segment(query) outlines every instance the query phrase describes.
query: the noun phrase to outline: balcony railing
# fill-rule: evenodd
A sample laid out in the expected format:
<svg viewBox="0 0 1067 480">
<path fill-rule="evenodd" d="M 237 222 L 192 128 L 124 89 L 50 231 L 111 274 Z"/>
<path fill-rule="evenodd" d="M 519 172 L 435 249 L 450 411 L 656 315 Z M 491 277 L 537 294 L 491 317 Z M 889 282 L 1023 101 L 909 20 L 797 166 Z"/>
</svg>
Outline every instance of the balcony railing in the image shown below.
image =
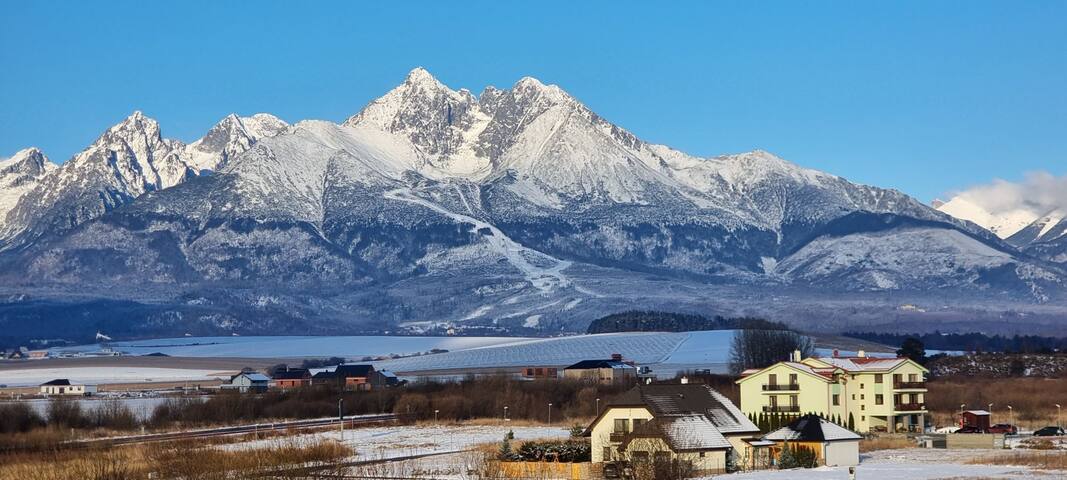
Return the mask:
<svg viewBox="0 0 1067 480">
<path fill-rule="evenodd" d="M 799 384 L 765 384 L 761 386 L 763 391 L 799 391 Z"/>
<path fill-rule="evenodd" d="M 899 382 L 894 382 L 894 389 L 925 389 L 927 384 L 923 381 L 901 381 Z"/>
<path fill-rule="evenodd" d="M 621 442 L 627 433 L 623 432 L 611 432 L 609 435 L 609 441 L 614 443 Z"/>
<path fill-rule="evenodd" d="M 925 409 L 925 404 L 921 403 L 898 403 L 894 405 L 894 411 L 920 411 Z"/>
<path fill-rule="evenodd" d="M 763 406 L 763 412 L 778 413 L 796 413 L 800 412 L 800 407 L 797 405 L 781 405 L 777 406 Z"/>
</svg>

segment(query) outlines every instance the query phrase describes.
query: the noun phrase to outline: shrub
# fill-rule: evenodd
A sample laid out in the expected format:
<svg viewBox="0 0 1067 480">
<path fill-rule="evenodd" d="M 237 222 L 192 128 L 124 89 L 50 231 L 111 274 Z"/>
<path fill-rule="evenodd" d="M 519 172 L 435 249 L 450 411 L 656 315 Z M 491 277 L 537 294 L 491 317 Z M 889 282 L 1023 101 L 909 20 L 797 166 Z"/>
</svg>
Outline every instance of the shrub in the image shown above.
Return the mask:
<svg viewBox="0 0 1067 480">
<path fill-rule="evenodd" d="M 527 461 L 539 461 L 543 460 L 565 462 L 587 462 L 591 460 L 591 447 L 589 442 L 570 440 L 572 441 L 544 442 L 529 441 L 522 444 L 517 452 L 520 459 Z"/>
</svg>

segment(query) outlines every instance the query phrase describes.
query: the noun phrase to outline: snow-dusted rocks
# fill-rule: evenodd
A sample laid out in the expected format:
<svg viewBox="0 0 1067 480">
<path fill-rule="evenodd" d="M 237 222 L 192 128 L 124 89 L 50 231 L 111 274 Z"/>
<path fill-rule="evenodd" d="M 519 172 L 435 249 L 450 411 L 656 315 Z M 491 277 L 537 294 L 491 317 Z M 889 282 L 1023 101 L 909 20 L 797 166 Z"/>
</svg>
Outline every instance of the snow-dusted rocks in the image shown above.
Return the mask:
<svg viewBox="0 0 1067 480">
<path fill-rule="evenodd" d="M 137 110 L 123 121 L 107 130 L 90 146 L 59 167 L 44 169 L 31 188 L 23 188 L 16 196 L 12 188 L 0 187 L 4 198 L 15 198 L 9 207 L 0 209 L 0 247 L 27 244 L 42 236 L 60 234 L 149 192 L 172 187 L 191 177 L 217 169 L 232 157 L 249 149 L 258 139 L 279 134 L 288 126 L 272 115 L 260 114 L 246 119 L 231 115 L 223 119 L 203 138 L 187 146 L 180 141 L 163 138 L 159 123 Z"/>
<path fill-rule="evenodd" d="M 0 230 L 2 230 L 7 213 L 12 210 L 21 198 L 35 187 L 43 177 L 56 168 L 38 148 L 29 148 L 20 151 L 7 159 L 0 161 Z"/>
</svg>

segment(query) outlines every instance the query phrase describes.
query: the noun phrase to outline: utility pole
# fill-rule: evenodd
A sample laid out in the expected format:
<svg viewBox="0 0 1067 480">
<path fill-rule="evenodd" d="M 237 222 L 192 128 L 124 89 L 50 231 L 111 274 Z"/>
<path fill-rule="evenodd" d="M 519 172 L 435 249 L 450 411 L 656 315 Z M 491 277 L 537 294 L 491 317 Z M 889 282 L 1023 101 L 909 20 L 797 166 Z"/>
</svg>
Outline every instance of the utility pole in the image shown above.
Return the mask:
<svg viewBox="0 0 1067 480">
<path fill-rule="evenodd" d="M 552 403 L 548 403 L 548 424 L 552 424 L 551 420 L 552 406 L 553 405 Z"/>
<path fill-rule="evenodd" d="M 1017 429 L 1014 424 L 1013 413 L 1013 408 L 1011 405 L 1007 405 L 1007 409 L 1009 410 L 1009 423 L 1016 432 L 1017 434 Z"/>
<path fill-rule="evenodd" d="M 600 410 L 599 406 L 600 400 L 601 399 L 597 398 L 595 399 L 596 407 L 595 416 L 599 416 Z"/>
<path fill-rule="evenodd" d="M 344 426 L 343 405 L 343 397 L 339 398 L 338 405 L 338 411 L 340 423 L 340 439 L 342 443 L 344 440 Z"/>
</svg>

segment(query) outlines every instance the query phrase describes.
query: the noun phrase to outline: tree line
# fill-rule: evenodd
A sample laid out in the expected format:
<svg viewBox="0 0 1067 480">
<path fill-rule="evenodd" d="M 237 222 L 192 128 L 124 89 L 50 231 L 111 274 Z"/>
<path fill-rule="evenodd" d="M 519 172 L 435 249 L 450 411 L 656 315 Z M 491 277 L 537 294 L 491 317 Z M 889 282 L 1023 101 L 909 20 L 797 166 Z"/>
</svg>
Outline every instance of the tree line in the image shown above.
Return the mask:
<svg viewBox="0 0 1067 480">
<path fill-rule="evenodd" d="M 720 330 L 747 329 L 763 329 L 788 330 L 787 326 L 779 322 L 775 322 L 760 318 L 748 317 L 741 317 L 729 318 L 721 316 L 707 317 L 701 315 L 658 311 L 646 311 L 633 310 L 613 314 L 594 320 L 587 329 L 588 334 L 628 332 L 674 332 Z"/>
<path fill-rule="evenodd" d="M 966 333 L 943 333 L 936 331 L 932 333 L 915 334 L 880 333 L 876 332 L 845 332 L 844 336 L 866 340 L 889 345 L 902 345 L 904 341 L 910 338 L 919 340 L 927 349 L 987 352 L 1022 353 L 1035 353 L 1046 354 L 1067 351 L 1067 337 L 1052 337 L 1029 335 L 1016 335 L 1012 336 L 990 335 L 976 332 Z"/>
</svg>

